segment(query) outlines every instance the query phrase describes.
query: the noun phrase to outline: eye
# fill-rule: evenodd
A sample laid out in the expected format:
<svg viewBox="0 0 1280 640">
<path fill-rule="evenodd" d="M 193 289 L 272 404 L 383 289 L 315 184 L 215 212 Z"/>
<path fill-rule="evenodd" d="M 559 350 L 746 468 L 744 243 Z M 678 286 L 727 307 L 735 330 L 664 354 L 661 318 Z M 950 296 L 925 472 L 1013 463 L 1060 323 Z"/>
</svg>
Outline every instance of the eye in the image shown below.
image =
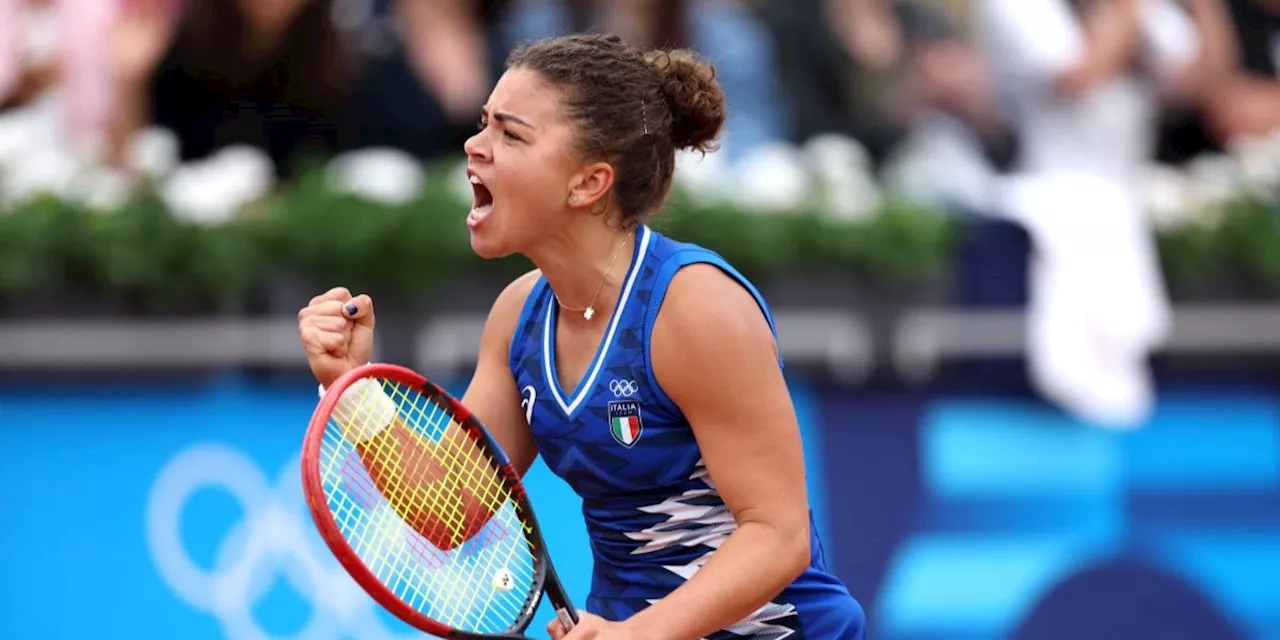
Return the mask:
<svg viewBox="0 0 1280 640">
<path fill-rule="evenodd" d="M 482 131 L 487 128 L 488 124 L 486 120 L 482 118 L 476 123 L 477 130 Z"/>
<path fill-rule="evenodd" d="M 508 130 L 503 132 L 505 138 L 509 140 L 516 141 L 521 141 L 521 139 Z"/>
</svg>

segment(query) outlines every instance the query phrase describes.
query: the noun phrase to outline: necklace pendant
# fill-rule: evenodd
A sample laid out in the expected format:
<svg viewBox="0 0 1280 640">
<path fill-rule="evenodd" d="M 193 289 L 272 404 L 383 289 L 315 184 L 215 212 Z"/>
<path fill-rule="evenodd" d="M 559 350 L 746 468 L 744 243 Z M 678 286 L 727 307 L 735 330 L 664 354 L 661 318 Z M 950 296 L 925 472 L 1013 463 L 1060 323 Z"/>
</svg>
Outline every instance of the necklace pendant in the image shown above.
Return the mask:
<svg viewBox="0 0 1280 640">
<path fill-rule="evenodd" d="M 586 320 L 591 320 L 595 313 L 593 306 L 589 306 L 584 310 L 583 315 Z"/>
</svg>

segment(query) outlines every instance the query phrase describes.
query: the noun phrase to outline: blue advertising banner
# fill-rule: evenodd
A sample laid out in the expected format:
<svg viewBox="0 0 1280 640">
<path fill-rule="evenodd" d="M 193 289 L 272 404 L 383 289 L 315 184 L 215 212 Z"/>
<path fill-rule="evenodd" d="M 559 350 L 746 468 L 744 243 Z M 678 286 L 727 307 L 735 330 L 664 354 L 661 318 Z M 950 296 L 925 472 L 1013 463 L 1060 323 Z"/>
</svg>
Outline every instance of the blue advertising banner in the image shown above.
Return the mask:
<svg viewBox="0 0 1280 640">
<path fill-rule="evenodd" d="M 843 471 L 827 475 L 832 530 L 841 552 L 836 567 L 869 611 L 871 637 L 887 640 L 1110 638 L 1280 639 L 1280 413 L 1276 396 L 1264 393 L 1182 393 L 1165 394 L 1156 414 L 1142 430 L 1126 433 L 1106 431 L 1076 423 L 1038 402 L 1017 398 L 931 397 L 918 394 L 830 394 L 821 402 L 827 468 Z"/>
<path fill-rule="evenodd" d="M 302 499 L 298 454 L 303 432 L 317 401 L 314 383 L 256 385 L 234 380 L 210 384 L 112 384 L 107 388 L 38 387 L 0 390 L 0 482 L 6 487 L 0 538 L 6 551 L 0 574 L 0 638 L 7 640 L 120 639 L 155 640 L 387 640 L 425 637 L 381 610 L 341 569 L 317 534 Z M 539 461 L 526 480 L 556 565 L 571 595 L 582 607 L 590 584 L 591 554 L 577 497 Z M 817 418 L 802 387 L 796 393 L 797 408 L 806 419 L 806 446 L 815 459 L 822 447 L 808 427 Z M 821 474 L 810 473 L 816 516 L 823 523 Z M 545 603 L 529 631 L 532 637 L 546 637 L 544 629 L 551 616 Z"/>
<path fill-rule="evenodd" d="M 812 501 L 829 558 L 869 613 L 870 637 L 879 640 L 1012 640 L 1139 638 L 1280 640 L 1280 396 L 1261 391 L 1167 392 L 1150 424 L 1138 431 L 1118 434 L 1076 424 L 1042 403 L 1015 396 L 937 396 L 923 393 L 818 389 L 793 381 L 793 395 L 804 433 Z M 254 384 L 233 380 L 210 384 L 115 383 L 106 388 L 56 386 L 0 389 L 0 478 L 7 490 L 3 499 L 0 637 L 7 640 L 115 639 L 203 640 L 390 639 L 423 637 L 383 612 L 341 570 L 317 535 L 302 502 L 297 459 L 302 431 L 317 400 L 310 382 Z M 573 597 L 585 602 L 591 559 L 577 497 L 539 462 L 528 482 L 553 555 Z M 537 638 L 551 615 L 543 609 L 530 631 Z"/>
</svg>

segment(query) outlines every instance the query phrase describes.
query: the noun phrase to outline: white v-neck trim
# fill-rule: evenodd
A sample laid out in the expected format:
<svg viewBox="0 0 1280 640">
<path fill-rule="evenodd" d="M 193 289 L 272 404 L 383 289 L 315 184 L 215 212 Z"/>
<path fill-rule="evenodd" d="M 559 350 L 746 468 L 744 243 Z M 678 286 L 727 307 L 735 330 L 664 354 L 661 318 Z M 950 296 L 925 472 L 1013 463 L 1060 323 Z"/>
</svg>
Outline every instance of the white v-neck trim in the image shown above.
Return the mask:
<svg viewBox="0 0 1280 640">
<path fill-rule="evenodd" d="M 566 416 L 571 415 L 588 396 L 603 365 L 609 354 L 612 341 L 629 300 L 632 289 L 647 254 L 647 249 L 650 239 L 650 230 L 646 227 L 642 227 L 639 246 L 621 295 L 612 315 L 609 327 L 595 361 L 584 378 L 578 384 L 578 392 L 567 405 L 561 393 L 561 386 L 557 373 L 552 367 L 555 346 L 552 333 L 553 315 L 558 305 L 552 291 L 552 298 L 548 301 L 543 334 L 543 353 L 544 375 L 553 397 Z"/>
</svg>

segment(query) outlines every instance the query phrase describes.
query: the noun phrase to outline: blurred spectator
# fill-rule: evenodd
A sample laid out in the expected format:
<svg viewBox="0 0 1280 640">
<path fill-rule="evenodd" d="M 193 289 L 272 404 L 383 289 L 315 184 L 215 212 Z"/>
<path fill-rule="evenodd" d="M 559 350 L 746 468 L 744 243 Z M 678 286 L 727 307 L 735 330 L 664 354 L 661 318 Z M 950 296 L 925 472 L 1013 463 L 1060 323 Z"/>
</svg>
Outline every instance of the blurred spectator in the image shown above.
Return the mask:
<svg viewBox="0 0 1280 640">
<path fill-rule="evenodd" d="M 51 0 L 3 0 L 0 4 L 0 45 L 3 49 L 0 53 L 0 108 L 26 104 L 58 83 L 61 73 L 59 46 L 57 8 Z"/>
<path fill-rule="evenodd" d="M 759 148 L 788 140 L 788 120 L 776 72 L 777 62 L 772 37 L 751 9 L 751 0 L 524 0 L 519 5 L 511 27 L 514 39 L 528 40 L 584 31 L 608 31 L 646 47 L 685 47 L 694 49 L 716 65 L 717 77 L 726 93 L 730 107 L 722 142 L 721 156 L 732 163 Z"/>
<path fill-rule="evenodd" d="M 305 154 L 328 154 L 336 148 L 338 115 L 355 68 L 330 20 L 333 0 L 188 0 L 181 14 L 176 3 L 164 0 L 128 0 L 114 28 L 110 54 L 119 101 L 115 121 L 113 145 L 117 158 L 132 134 L 150 122 L 172 130 L 179 140 L 182 161 L 203 158 L 224 147 L 242 143 L 266 150 L 280 175 L 288 176 Z"/>
<path fill-rule="evenodd" d="M 1228 0 L 1237 53 L 1240 64 L 1236 71 L 1219 80 L 1207 108 L 1208 119 L 1221 142 L 1241 137 L 1265 135 L 1280 128 L 1280 0 Z"/>
<path fill-rule="evenodd" d="M 511 9 L 512 0 L 372 0 L 365 2 L 338 0 L 341 9 L 347 6 L 368 7 L 372 15 L 362 16 L 340 11 L 345 30 L 360 30 L 359 42 L 366 43 L 364 71 L 352 95 L 341 144 L 345 148 L 380 146 L 394 147 L 424 158 L 458 152 L 466 138 L 473 134 L 479 111 L 502 71 L 505 59 L 515 43 L 502 30 Z"/>
<path fill-rule="evenodd" d="M 72 141 L 85 142 L 70 151 L 91 153 L 97 137 L 106 128 L 110 101 L 108 74 L 100 54 L 113 4 L 102 0 L 0 0 L 0 109 L 21 109 L 34 118 L 25 121 L 40 130 L 38 134 L 44 147 L 64 147 Z"/>
<path fill-rule="evenodd" d="M 1000 183 L 998 212 L 1028 229 L 1034 247 L 1027 335 L 1031 378 L 1041 393 L 1076 416 L 1100 424 L 1127 428 L 1141 423 L 1151 410 L 1154 392 L 1146 359 L 1167 333 L 1170 313 L 1139 188 L 1154 154 L 1157 117 L 1162 101 L 1197 99 L 1219 47 L 1203 41 L 1189 15 L 1174 0 L 983 0 L 978 15 L 980 38 L 1000 94 L 1020 137 L 1021 152 L 1013 175 Z"/>
<path fill-rule="evenodd" d="M 793 115 L 797 143 L 825 133 L 846 134 L 860 141 L 878 164 L 906 137 L 917 120 L 935 111 L 949 113 L 977 131 L 987 154 L 999 160 L 1008 156 L 1011 140 L 992 112 L 984 67 L 976 52 L 939 12 L 917 0 L 758 0 L 759 11 L 777 39 L 781 61 L 780 73 Z"/>
<path fill-rule="evenodd" d="M 1214 75 L 1205 91 L 1205 101 L 1194 109 L 1175 110 L 1166 118 L 1161 158 L 1170 161 L 1184 161 L 1201 153 L 1222 150 L 1234 140 L 1265 135 L 1280 129 L 1280 0 L 1185 0 L 1201 32 L 1212 34 L 1221 73 Z"/>
<path fill-rule="evenodd" d="M 502 65 L 508 45 L 494 35 L 507 3 L 503 0 L 235 0 L 190 0 L 181 14 L 166 0 L 129 0 L 114 33 L 112 55 L 119 100 L 113 147 L 118 157 L 131 135 L 150 123 L 173 130 L 179 140 L 183 161 L 204 158 L 225 147 L 242 143 L 266 150 L 281 177 L 289 177 L 307 157 L 325 157 L 337 151 L 378 146 L 397 148 L 425 159 L 458 150 L 470 131 Z"/>
<path fill-rule="evenodd" d="M 981 39 L 1003 103 L 1012 122 L 1018 129 L 1022 150 L 1017 169 L 1032 172 L 1080 172 L 1110 179 L 1130 179 L 1150 160 L 1155 148 L 1157 115 L 1162 101 L 1193 101 L 1203 88 L 1206 77 L 1222 65 L 1215 57 L 1220 43 L 1204 39 L 1186 12 L 1172 0 L 983 0 L 978 18 Z M 1193 3 L 1207 4 L 1218 0 L 1189 0 Z"/>
</svg>

